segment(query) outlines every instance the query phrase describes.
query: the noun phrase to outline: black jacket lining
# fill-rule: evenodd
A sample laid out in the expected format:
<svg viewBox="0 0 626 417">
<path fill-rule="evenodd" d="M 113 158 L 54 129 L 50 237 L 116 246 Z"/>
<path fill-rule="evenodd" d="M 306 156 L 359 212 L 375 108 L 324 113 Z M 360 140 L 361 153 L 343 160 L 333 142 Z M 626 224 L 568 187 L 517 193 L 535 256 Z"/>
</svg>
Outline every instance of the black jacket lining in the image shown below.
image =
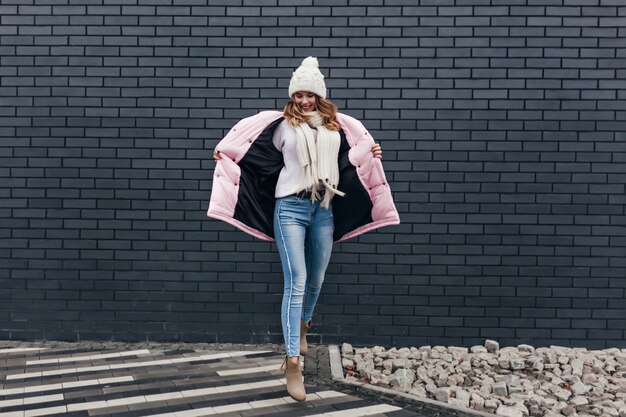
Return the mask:
<svg viewBox="0 0 626 417">
<path fill-rule="evenodd" d="M 285 118 L 281 117 L 269 125 L 254 142 L 238 164 L 241 171 L 238 199 L 234 214 L 234 218 L 249 226 L 262 232 L 269 236 L 274 238 L 273 221 L 275 201 L 274 197 L 277 180 L 284 163 L 282 154 L 274 145 L 272 140 L 275 128 Z M 359 227 L 372 222 L 371 212 L 373 207 L 369 195 L 361 183 L 355 168 L 349 161 L 348 154 L 350 147 L 342 130 L 340 130 L 341 143 L 338 158 L 340 176 L 338 189 L 346 193 L 344 197 L 337 196 L 333 198 L 334 233 L 333 238 L 336 242 L 343 236 Z"/>
<path fill-rule="evenodd" d="M 348 154 L 350 147 L 348 143 L 343 130 L 340 130 L 341 144 L 338 157 L 339 171 L 339 180 L 338 189 L 346 193 L 344 197 L 336 196 L 332 199 L 334 223 L 334 232 L 333 239 L 337 241 L 346 234 L 366 224 L 373 222 L 371 215 L 373 206 L 367 190 L 363 187 L 356 170 L 349 160 Z"/>
</svg>

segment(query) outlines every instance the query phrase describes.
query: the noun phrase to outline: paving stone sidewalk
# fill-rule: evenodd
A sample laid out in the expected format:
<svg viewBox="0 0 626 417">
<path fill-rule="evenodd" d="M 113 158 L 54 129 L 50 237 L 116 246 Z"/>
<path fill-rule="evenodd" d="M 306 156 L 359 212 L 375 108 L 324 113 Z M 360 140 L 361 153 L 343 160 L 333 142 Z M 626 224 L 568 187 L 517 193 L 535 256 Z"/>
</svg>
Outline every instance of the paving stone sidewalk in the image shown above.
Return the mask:
<svg viewBox="0 0 626 417">
<path fill-rule="evenodd" d="M 280 345 L 160 343 L 87 342 L 21 342 L 0 340 L 0 417 L 58 416 L 81 417 L 93 416 L 130 417 L 183 417 L 212 415 L 224 417 L 272 416 L 289 417 L 305 416 L 328 417 L 388 416 L 392 417 L 456 415 L 405 402 L 400 399 L 369 392 L 332 380 L 327 346 L 311 345 L 309 354 L 304 360 L 304 373 L 308 401 L 296 402 L 286 394 L 284 377 L 279 368 L 284 356 Z"/>
</svg>

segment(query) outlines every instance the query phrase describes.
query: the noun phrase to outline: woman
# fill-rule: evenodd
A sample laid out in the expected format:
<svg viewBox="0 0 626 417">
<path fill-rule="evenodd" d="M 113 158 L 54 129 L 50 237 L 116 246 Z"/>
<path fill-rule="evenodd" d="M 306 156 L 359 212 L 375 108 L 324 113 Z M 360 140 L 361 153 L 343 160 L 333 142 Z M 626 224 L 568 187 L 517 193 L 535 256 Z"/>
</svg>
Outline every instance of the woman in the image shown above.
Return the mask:
<svg viewBox="0 0 626 417">
<path fill-rule="evenodd" d="M 312 314 L 320 292 L 334 241 L 338 242 L 382 226 L 400 223 L 380 161 L 382 154 L 381 146 L 374 143 L 367 131 L 357 120 L 337 112 L 337 107 L 326 98 L 326 86 L 316 58 L 308 56 L 293 74 L 289 87 L 290 100 L 282 112 L 266 111 L 240 121 L 216 147 L 214 157 L 217 161 L 208 215 L 225 221 L 261 239 L 276 241 L 284 276 L 284 291 L 281 310 L 281 317 L 286 354 L 282 367 L 287 381 L 287 392 L 297 401 L 305 400 L 306 395 L 302 379 L 300 357 L 307 354 L 306 334 L 312 323 Z"/>
</svg>

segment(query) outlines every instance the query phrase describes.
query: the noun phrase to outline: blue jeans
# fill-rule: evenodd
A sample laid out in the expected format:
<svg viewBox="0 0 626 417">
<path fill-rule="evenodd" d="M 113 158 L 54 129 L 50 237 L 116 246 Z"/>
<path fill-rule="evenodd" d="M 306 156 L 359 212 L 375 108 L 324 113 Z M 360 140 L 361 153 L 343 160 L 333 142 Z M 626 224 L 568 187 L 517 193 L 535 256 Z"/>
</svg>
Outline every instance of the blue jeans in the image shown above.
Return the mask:
<svg viewBox="0 0 626 417">
<path fill-rule="evenodd" d="M 332 251 L 334 225 L 333 227 L 332 200 L 328 208 L 320 207 L 320 201 L 313 202 L 309 199 L 290 196 L 276 199 L 274 214 L 274 233 L 284 275 L 284 290 L 281 311 L 281 319 L 286 351 L 288 356 L 300 356 L 300 320 L 307 322 L 312 318 L 313 311 L 318 298 Z"/>
</svg>

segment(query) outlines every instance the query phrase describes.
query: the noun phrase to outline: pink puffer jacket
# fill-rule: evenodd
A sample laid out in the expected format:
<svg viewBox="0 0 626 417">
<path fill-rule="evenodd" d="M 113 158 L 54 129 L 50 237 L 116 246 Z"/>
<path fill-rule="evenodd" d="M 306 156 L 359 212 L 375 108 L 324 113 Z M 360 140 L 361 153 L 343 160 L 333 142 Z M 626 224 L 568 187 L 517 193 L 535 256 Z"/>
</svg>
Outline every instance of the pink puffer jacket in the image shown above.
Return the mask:
<svg viewBox="0 0 626 417">
<path fill-rule="evenodd" d="M 207 216 L 225 221 L 259 239 L 274 241 L 273 214 L 275 201 L 274 194 L 277 179 L 283 164 L 282 153 L 273 145 L 272 138 L 275 127 L 283 120 L 283 113 L 278 111 L 265 111 L 240 120 L 216 146 L 222 157 L 217 162 L 213 179 L 213 186 Z M 339 113 L 336 119 L 341 126 L 340 136 L 342 141 L 338 158 L 340 176 L 338 189 L 346 193 L 344 197 L 335 196 L 333 200 L 334 242 L 340 242 L 383 226 L 399 224 L 400 219 L 392 198 L 391 190 L 384 173 L 381 160 L 372 156 L 371 147 L 375 142 L 361 122 L 350 116 Z"/>
</svg>

